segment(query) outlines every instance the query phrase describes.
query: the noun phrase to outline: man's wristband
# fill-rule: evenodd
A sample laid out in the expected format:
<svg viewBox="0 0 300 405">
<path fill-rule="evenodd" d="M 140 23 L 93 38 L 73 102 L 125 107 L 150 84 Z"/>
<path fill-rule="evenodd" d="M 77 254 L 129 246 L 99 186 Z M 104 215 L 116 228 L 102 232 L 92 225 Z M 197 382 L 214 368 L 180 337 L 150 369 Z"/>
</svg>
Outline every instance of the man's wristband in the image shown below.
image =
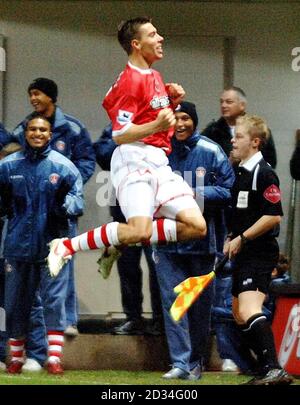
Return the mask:
<svg viewBox="0 0 300 405">
<path fill-rule="evenodd" d="M 243 246 L 248 243 L 249 239 L 245 236 L 243 235 L 245 234 L 240 234 L 239 237 L 240 235 L 242 246 Z"/>
</svg>

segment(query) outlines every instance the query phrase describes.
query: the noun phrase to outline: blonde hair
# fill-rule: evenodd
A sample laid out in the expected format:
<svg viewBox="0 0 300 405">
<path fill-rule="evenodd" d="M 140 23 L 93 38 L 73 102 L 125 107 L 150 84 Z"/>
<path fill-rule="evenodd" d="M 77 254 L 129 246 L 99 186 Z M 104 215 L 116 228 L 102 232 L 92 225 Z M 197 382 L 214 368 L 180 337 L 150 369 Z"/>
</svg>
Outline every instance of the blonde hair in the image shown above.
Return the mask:
<svg viewBox="0 0 300 405">
<path fill-rule="evenodd" d="M 248 132 L 251 138 L 251 139 L 258 138 L 260 139 L 260 143 L 259 148 L 260 149 L 266 144 L 270 136 L 270 132 L 267 125 L 266 121 L 262 118 L 258 116 L 246 114 L 237 118 L 236 125 L 242 125 L 246 126 Z"/>
</svg>

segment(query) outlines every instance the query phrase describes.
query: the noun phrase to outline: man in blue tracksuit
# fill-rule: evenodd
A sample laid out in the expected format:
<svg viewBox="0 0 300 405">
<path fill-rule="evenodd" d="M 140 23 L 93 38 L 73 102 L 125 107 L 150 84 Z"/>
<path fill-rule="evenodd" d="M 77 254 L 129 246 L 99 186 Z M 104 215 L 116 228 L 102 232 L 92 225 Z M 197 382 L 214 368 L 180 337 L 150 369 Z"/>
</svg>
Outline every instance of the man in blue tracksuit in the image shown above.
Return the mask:
<svg viewBox="0 0 300 405">
<path fill-rule="evenodd" d="M 155 255 L 156 267 L 161 293 L 165 324 L 165 328 L 172 365 L 172 369 L 162 377 L 168 379 L 199 379 L 201 375 L 201 368 L 208 340 L 210 327 L 210 316 L 213 297 L 213 285 L 208 287 L 178 324 L 174 323 L 169 313 L 170 308 L 176 297 L 173 288 L 188 277 L 203 275 L 212 271 L 215 262 L 216 248 L 216 239 L 214 215 L 230 202 L 230 188 L 234 181 L 234 174 L 228 159 L 222 149 L 215 143 L 200 135 L 197 129 L 198 119 L 195 104 L 188 102 L 182 102 L 175 112 L 176 119 L 175 134 L 172 140 L 172 152 L 168 159 L 172 169 L 184 176 L 195 192 L 196 198 L 200 206 L 204 207 L 204 215 L 207 225 L 207 235 L 203 240 L 180 243 L 169 244 L 165 246 L 158 246 Z"/>
<path fill-rule="evenodd" d="M 0 162 L 0 186 L 1 208 L 7 216 L 8 220 L 7 232 L 4 244 L 5 272 L 5 304 L 7 333 L 10 338 L 11 361 L 6 371 L 13 374 L 21 372 L 24 360 L 24 346 L 29 327 L 30 313 L 38 288 L 41 294 L 48 340 L 48 356 L 47 369 L 50 374 L 61 374 L 63 371 L 60 360 L 62 355 L 63 335 L 66 323 L 65 310 L 65 299 L 69 275 L 66 266 L 61 276 L 52 280 L 45 264 L 45 259 L 48 253 L 48 244 L 53 237 L 62 236 L 69 227 L 68 220 L 83 214 L 82 177 L 71 161 L 50 148 L 51 126 L 50 122 L 39 114 L 28 120 L 25 135 L 24 151 L 14 153 Z"/>
<path fill-rule="evenodd" d="M 51 124 L 52 137 L 50 143 L 52 149 L 62 154 L 71 160 L 77 168 L 82 176 L 83 184 L 85 184 L 93 174 L 95 169 L 95 155 L 89 133 L 83 124 L 77 119 L 63 112 L 56 104 L 58 92 L 57 86 L 55 82 L 46 78 L 37 78 L 29 85 L 28 90 L 30 101 L 35 111 L 48 118 Z M 31 320 L 32 324 L 32 332 L 31 336 L 28 340 L 27 354 L 29 359 L 34 359 L 26 362 L 24 369 L 28 368 L 28 371 L 38 371 L 45 360 L 46 352 L 46 348 L 42 339 L 43 333 L 42 309 L 40 305 L 36 308 L 33 308 Z M 67 325 L 66 332 L 75 335 L 77 333 L 78 312 L 74 276 L 74 261 L 70 260 L 67 265 L 69 269 L 69 278 L 68 291 L 66 301 Z M 19 124 L 11 134 L 7 133 L 4 128 L 0 126 L 0 146 L 12 142 L 18 142 L 23 146 L 25 142 L 24 131 L 29 116 Z M 71 237 L 75 236 L 77 232 L 77 219 L 68 222 L 70 226 L 67 235 Z"/>
</svg>

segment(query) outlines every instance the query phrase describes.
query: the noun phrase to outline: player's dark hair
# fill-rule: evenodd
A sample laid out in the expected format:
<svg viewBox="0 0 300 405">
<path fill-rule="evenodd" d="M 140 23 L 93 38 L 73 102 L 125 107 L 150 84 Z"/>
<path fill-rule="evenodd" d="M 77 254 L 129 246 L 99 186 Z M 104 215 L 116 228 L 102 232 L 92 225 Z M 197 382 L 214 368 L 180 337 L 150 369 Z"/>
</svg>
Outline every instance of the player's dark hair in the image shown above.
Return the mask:
<svg viewBox="0 0 300 405">
<path fill-rule="evenodd" d="M 118 27 L 118 39 L 120 44 L 129 56 L 130 55 L 132 51 L 131 42 L 133 39 L 137 39 L 139 35 L 139 30 L 141 25 L 143 25 L 147 23 L 152 23 L 151 18 L 145 16 L 143 17 L 136 17 L 136 18 L 121 22 Z"/>
<path fill-rule="evenodd" d="M 28 127 L 29 122 L 33 121 L 32 120 L 40 118 L 41 119 L 49 123 L 50 129 L 51 131 L 51 123 L 49 119 L 41 114 L 37 112 L 33 112 L 35 113 L 32 113 L 28 119 L 27 119 L 25 128 L 27 129 Z"/>
</svg>

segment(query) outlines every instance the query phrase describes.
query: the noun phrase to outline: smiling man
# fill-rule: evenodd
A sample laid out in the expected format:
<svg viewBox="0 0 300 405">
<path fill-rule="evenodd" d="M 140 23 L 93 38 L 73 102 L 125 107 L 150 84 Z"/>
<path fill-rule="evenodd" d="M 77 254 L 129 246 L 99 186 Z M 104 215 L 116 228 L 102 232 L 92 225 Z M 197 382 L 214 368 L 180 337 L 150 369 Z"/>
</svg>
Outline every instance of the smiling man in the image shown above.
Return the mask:
<svg viewBox="0 0 300 405">
<path fill-rule="evenodd" d="M 40 117 L 30 120 L 26 128 L 25 138 L 30 147 L 34 149 L 39 149 L 43 148 L 47 144 L 48 144 L 51 137 L 51 129 L 50 122 Z"/>
<path fill-rule="evenodd" d="M 29 336 L 30 329 L 29 324 L 32 306 L 42 297 L 44 317 L 48 340 L 48 352 L 47 371 L 52 374 L 63 374 L 63 369 L 61 363 L 64 330 L 66 322 L 65 301 L 69 277 L 69 273 L 67 267 L 63 270 L 58 278 L 54 279 L 49 276 L 45 263 L 45 258 L 48 252 L 48 243 L 53 237 L 57 237 L 66 232 L 66 224 L 70 218 L 74 218 L 83 213 L 82 179 L 78 170 L 70 160 L 50 148 L 51 130 L 50 122 L 44 117 L 40 115 L 34 115 L 27 123 L 25 131 L 25 139 L 24 150 L 10 155 L 0 162 L 0 193 L 1 209 L 7 216 L 7 232 L 5 237 L 3 255 L 5 259 L 5 303 L 7 334 L 10 338 L 11 360 L 7 368 L 8 373 L 15 374 L 24 371 L 24 345 Z M 27 357 L 30 351 L 27 346 L 26 351 Z M 45 329 L 42 328 L 45 340 Z M 37 295 L 38 288 L 41 296 Z"/>
</svg>

